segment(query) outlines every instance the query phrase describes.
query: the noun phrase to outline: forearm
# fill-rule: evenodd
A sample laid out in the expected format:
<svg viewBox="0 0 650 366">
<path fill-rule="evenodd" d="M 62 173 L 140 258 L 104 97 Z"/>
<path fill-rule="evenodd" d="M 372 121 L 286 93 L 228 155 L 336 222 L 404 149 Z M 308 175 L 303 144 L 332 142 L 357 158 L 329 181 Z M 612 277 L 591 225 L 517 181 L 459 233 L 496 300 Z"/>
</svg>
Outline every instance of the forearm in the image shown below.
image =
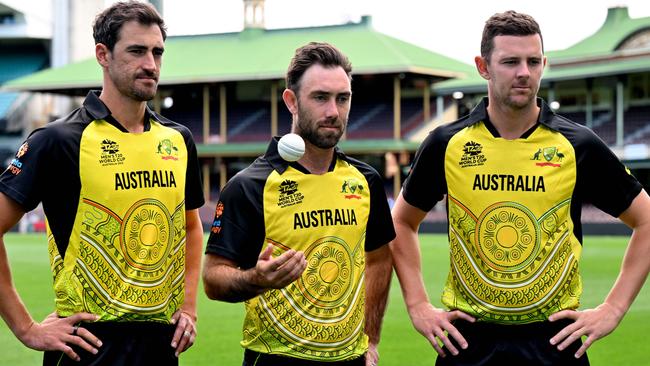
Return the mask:
<svg viewBox="0 0 650 366">
<path fill-rule="evenodd" d="M 624 257 L 619 275 L 615 283 L 604 302 L 611 305 L 621 312 L 620 317 L 622 317 L 628 310 L 645 282 L 650 270 L 650 243 L 650 231 L 647 227 L 639 228 L 634 231 Z"/>
<path fill-rule="evenodd" d="M 185 298 L 181 309 L 196 319 L 197 313 L 196 307 L 197 299 L 197 293 L 199 281 L 201 261 L 203 235 L 202 228 L 198 214 L 198 210 L 193 210 L 187 212 L 186 229 L 186 246 L 185 269 Z"/>
<path fill-rule="evenodd" d="M 627 311 L 633 302 L 644 283 L 650 270 L 650 261 L 647 260 L 650 256 L 650 198 L 643 189 L 633 201 L 631 205 L 618 217 L 627 225 L 633 229 L 633 232 L 624 257 L 618 277 L 615 283 L 607 297 L 605 303 L 611 305 L 620 312 L 619 317 L 619 321 Z"/>
<path fill-rule="evenodd" d="M 243 270 L 234 266 L 229 265 L 222 263 L 210 263 L 214 261 L 208 254 L 203 271 L 203 281 L 206 294 L 210 299 L 231 302 L 241 302 L 252 298 L 266 291 L 266 288 L 258 285 L 255 280 L 254 269 Z"/>
<path fill-rule="evenodd" d="M 405 302 L 408 307 L 421 303 L 429 301 L 422 276 L 421 267 L 421 256 L 418 245 L 417 230 L 414 229 L 403 223 L 395 222 L 395 227 L 397 235 L 396 239 L 390 244 L 395 270 L 398 277 Z"/>
<path fill-rule="evenodd" d="M 0 314 L 15 336 L 22 341 L 22 337 L 28 330 L 34 322 L 13 285 L 3 238 L 0 237 Z"/>
<path fill-rule="evenodd" d="M 372 252 L 366 253 L 366 261 L 365 284 L 366 289 L 365 316 L 365 332 L 369 338 L 369 342 L 375 344 L 379 343 L 382 322 L 387 303 L 392 273 L 392 261 L 389 248 L 386 244 L 385 246 Z"/>
</svg>

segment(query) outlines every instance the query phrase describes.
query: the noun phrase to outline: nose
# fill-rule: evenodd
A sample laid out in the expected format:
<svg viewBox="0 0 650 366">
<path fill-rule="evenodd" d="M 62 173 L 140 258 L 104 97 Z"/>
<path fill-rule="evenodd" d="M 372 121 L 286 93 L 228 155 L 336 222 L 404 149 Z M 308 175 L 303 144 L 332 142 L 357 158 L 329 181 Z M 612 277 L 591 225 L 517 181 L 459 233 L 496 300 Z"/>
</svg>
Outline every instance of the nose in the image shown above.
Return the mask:
<svg viewBox="0 0 650 366">
<path fill-rule="evenodd" d="M 147 52 L 145 56 L 143 57 L 142 61 L 142 68 L 147 71 L 156 71 L 157 67 L 156 58 L 152 52 Z"/>
<path fill-rule="evenodd" d="M 530 75 L 530 69 L 528 64 L 524 62 L 523 61 L 517 69 L 517 77 L 520 78 L 528 78 Z"/>
<path fill-rule="evenodd" d="M 335 98 L 330 98 L 326 105 L 325 114 L 326 114 L 326 118 L 338 118 L 339 114 L 338 106 L 336 102 Z"/>
</svg>

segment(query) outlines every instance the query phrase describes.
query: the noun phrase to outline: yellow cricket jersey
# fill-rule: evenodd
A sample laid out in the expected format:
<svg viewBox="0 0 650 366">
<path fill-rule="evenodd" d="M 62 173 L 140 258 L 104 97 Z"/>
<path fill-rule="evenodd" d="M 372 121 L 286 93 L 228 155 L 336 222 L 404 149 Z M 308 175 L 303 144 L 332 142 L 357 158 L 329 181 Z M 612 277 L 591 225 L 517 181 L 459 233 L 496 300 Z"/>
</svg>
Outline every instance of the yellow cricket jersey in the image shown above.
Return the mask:
<svg viewBox="0 0 650 366">
<path fill-rule="evenodd" d="M 367 338 L 364 333 L 364 283 L 365 251 L 375 249 L 391 241 L 394 234 L 386 197 L 380 177 L 371 167 L 337 152 L 329 172 L 322 175 L 309 174 L 299 164 L 283 162 L 277 153 L 277 140 L 273 140 L 266 154 L 232 179 L 222 191 L 208 245 L 207 251 L 233 260 L 243 268 L 254 267 L 261 250 L 269 243 L 275 246 L 274 257 L 290 249 L 304 252 L 308 264 L 300 279 L 280 290 L 271 290 L 245 302 L 246 316 L 244 321 L 242 346 L 261 353 L 269 353 L 310 360 L 335 361 L 359 357 L 367 351 Z"/>
<path fill-rule="evenodd" d="M 580 217 L 583 202 L 589 202 L 615 217 L 626 209 L 642 188 L 614 155 L 592 131 L 555 114 L 540 99 L 541 112 L 536 126 L 519 139 L 509 140 L 501 138 L 488 120 L 485 99 L 469 116 L 433 131 L 423 143 L 416 155 L 411 174 L 404 183 L 403 196 L 407 202 L 428 212 L 446 194 L 449 225 L 450 269 L 442 296 L 443 303 L 451 309 L 458 309 L 485 321 L 514 324 L 545 320 L 551 314 L 560 310 L 578 308 L 582 288 L 579 267 L 582 244 Z"/>
<path fill-rule="evenodd" d="M 201 186 L 196 164 L 196 151 L 188 129 L 148 112 L 145 132 L 138 134 L 128 133 L 117 123 L 95 93 L 90 93 L 83 107 L 64 119 L 34 132 L 23 145 L 20 172 L 3 178 L 1 183 L 15 200 L 27 207 L 42 201 L 48 224 L 48 239 L 57 313 L 61 316 L 68 316 L 78 312 L 87 312 L 99 315 L 101 321 L 152 321 L 167 322 L 184 301 L 185 245 L 185 210 L 202 206 Z M 185 196 L 190 188 L 197 191 Z"/>
</svg>

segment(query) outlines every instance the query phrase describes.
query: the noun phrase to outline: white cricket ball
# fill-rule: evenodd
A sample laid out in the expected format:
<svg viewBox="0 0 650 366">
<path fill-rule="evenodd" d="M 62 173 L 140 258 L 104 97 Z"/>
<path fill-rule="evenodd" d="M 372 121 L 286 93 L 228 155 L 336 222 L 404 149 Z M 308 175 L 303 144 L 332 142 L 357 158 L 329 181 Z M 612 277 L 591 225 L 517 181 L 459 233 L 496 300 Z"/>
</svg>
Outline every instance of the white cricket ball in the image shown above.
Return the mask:
<svg viewBox="0 0 650 366">
<path fill-rule="evenodd" d="M 302 138 L 298 134 L 290 133 L 281 137 L 278 143 L 278 150 L 279 154 L 283 159 L 287 161 L 292 162 L 299 160 L 303 155 L 305 151 L 305 144 Z"/>
</svg>

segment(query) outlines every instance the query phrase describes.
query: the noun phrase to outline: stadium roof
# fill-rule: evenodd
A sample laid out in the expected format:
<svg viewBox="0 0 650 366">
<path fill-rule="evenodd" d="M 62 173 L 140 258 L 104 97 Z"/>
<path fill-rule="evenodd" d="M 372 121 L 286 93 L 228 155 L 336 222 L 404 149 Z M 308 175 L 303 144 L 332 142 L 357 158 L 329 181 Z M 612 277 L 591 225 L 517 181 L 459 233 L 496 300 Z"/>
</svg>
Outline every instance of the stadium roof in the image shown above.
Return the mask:
<svg viewBox="0 0 650 366">
<path fill-rule="evenodd" d="M 326 41 L 335 45 L 348 55 L 353 65 L 353 74 L 411 73 L 439 78 L 461 77 L 473 72 L 473 67 L 461 62 L 375 31 L 371 25 L 371 18 L 365 15 L 360 23 L 317 27 L 267 30 L 261 29 L 246 29 L 242 32 L 170 37 L 167 41 L 160 85 L 169 85 L 254 80 L 283 79 L 290 59 L 296 48 L 311 41 Z M 100 67 L 93 58 L 54 69 L 48 69 L 10 82 L 4 85 L 7 89 L 32 91 L 59 92 L 69 94 L 79 94 L 81 90 L 100 87 L 102 79 Z"/>
<path fill-rule="evenodd" d="M 650 30 L 650 17 L 639 18 L 633 19 L 629 17 L 628 7 L 614 7 L 608 9 L 608 13 L 605 22 L 595 33 L 572 46 L 566 49 L 547 53 L 548 58 L 554 61 L 567 61 L 567 59 L 583 59 L 598 56 L 606 56 L 618 51 L 625 42 L 639 33 L 645 30 Z"/>
<path fill-rule="evenodd" d="M 595 33 L 567 49 L 546 52 L 548 63 L 543 77 L 542 84 L 558 81 L 582 79 L 592 77 L 600 77 L 650 71 L 650 45 L 641 45 L 641 48 L 635 49 L 623 46 L 629 41 L 642 33 L 650 32 L 650 17 L 633 19 L 629 17 L 628 9 L 624 7 L 609 8 L 605 22 Z M 487 83 L 475 71 L 467 77 L 444 81 L 433 85 L 437 94 L 447 95 L 459 90 L 468 93 L 483 93 L 487 91 Z"/>
</svg>

